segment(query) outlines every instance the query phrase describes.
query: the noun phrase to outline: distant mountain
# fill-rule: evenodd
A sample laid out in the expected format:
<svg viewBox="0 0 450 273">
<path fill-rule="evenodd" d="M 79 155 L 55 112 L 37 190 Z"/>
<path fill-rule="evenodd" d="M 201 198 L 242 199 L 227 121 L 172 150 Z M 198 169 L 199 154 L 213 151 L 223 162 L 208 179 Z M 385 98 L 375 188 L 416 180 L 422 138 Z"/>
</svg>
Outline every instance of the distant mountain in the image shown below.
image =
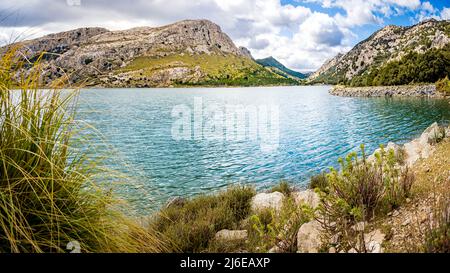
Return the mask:
<svg viewBox="0 0 450 273">
<path fill-rule="evenodd" d="M 101 28 L 83 28 L 49 35 L 36 39 L 22 42 L 22 50 L 29 60 L 35 60 L 41 53 L 46 52 L 43 59 L 41 68 L 43 72 L 42 80 L 44 84 L 48 84 L 57 79 L 68 76 L 73 83 L 85 82 L 89 86 L 112 87 L 155 87 L 195 85 L 247 85 L 298 84 L 295 80 L 286 78 L 258 64 L 253 60 L 249 51 L 244 48 L 237 48 L 231 39 L 221 30 L 219 26 L 207 20 L 187 20 L 168 25 L 159 27 L 141 27 L 120 31 L 111 31 Z M 0 52 L 6 50 L 5 46 Z"/>
<path fill-rule="evenodd" d="M 387 26 L 376 32 L 362 42 L 358 43 L 355 47 L 345 54 L 340 54 L 328 61 L 307 79 L 313 82 L 334 84 L 339 83 L 362 85 L 397 83 L 410 83 L 407 81 L 420 81 L 420 75 L 413 74 L 425 70 L 436 70 L 438 67 L 433 67 L 434 61 L 441 62 L 437 56 L 448 56 L 441 51 L 447 51 L 447 46 L 450 42 L 450 21 L 439 21 L 431 19 L 409 27 L 393 26 L 394 25 Z M 397 71 L 405 76 L 391 75 L 386 75 Z M 411 62 L 410 58 L 417 58 L 422 61 Z M 391 77 L 400 77 L 397 79 L 383 79 L 388 76 Z M 430 60 L 427 64 L 425 60 Z M 421 62 L 422 67 L 418 67 Z M 439 77 L 437 73 L 434 77 Z M 446 64 L 444 61 L 441 66 Z M 383 75 L 379 74 L 383 71 Z M 427 54 L 427 56 L 421 56 Z"/>
<path fill-rule="evenodd" d="M 293 77 L 299 79 L 305 79 L 307 76 L 305 74 L 295 71 L 292 70 L 286 67 L 274 58 L 272 56 L 267 58 L 261 59 L 257 59 L 256 62 L 263 66 L 267 68 L 272 68 L 274 72 L 281 75 L 285 77 Z"/>
</svg>

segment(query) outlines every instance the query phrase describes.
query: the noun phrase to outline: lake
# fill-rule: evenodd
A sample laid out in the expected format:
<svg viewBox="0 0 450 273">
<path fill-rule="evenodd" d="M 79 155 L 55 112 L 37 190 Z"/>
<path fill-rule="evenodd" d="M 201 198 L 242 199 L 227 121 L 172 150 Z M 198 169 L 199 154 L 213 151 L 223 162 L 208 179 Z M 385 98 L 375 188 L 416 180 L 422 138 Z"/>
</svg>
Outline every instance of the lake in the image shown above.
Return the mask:
<svg viewBox="0 0 450 273">
<path fill-rule="evenodd" d="M 301 188 L 306 187 L 310 177 L 331 166 L 336 166 L 338 157 L 344 156 L 351 151 L 357 150 L 363 142 L 366 146 L 366 152 L 373 152 L 379 145 L 390 142 L 403 143 L 416 137 L 434 121 L 445 122 L 450 121 L 450 106 L 447 100 L 408 98 L 347 98 L 328 95 L 329 86 L 299 87 L 136 89 L 98 89 L 82 90 L 77 119 L 85 121 L 97 129 L 97 133 L 90 141 L 90 150 L 100 154 L 108 154 L 109 159 L 105 161 L 109 168 L 125 174 L 130 178 L 119 184 L 117 191 L 138 211 L 152 211 L 173 196 L 193 196 L 200 193 L 210 193 L 227 187 L 232 184 L 253 184 L 258 189 L 268 188 L 282 180 L 286 180 Z"/>
</svg>

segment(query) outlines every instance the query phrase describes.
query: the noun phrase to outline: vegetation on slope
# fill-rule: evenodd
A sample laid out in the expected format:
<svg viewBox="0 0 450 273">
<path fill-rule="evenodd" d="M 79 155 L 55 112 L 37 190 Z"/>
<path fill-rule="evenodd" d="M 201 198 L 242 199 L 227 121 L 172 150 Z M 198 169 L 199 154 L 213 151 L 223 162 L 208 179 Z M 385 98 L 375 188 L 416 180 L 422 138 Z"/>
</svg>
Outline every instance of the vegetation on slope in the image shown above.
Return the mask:
<svg viewBox="0 0 450 273">
<path fill-rule="evenodd" d="M 280 71 L 278 73 L 284 77 L 294 77 L 299 79 L 303 79 L 307 76 L 297 71 L 294 71 L 286 67 L 282 64 L 272 57 L 267 57 L 269 58 L 260 59 L 256 60 L 257 63 L 265 67 L 270 67 L 274 68 L 278 71 Z"/>
<path fill-rule="evenodd" d="M 350 82 L 343 82 L 355 86 L 365 86 L 398 85 L 418 83 L 433 83 L 450 75 L 450 43 L 441 49 L 432 49 L 422 54 L 415 52 L 410 52 L 397 61 L 391 61 L 378 68 L 376 67 L 365 73 L 359 76 L 354 77 Z"/>
<path fill-rule="evenodd" d="M 280 76 L 262 67 L 250 59 L 230 54 L 174 54 L 159 58 L 151 57 L 139 57 L 135 59 L 127 66 L 116 71 L 118 75 L 125 73 L 132 78 L 126 83 L 139 86 L 146 85 L 153 86 L 161 82 L 161 79 L 155 80 L 155 77 L 166 77 L 165 82 L 171 85 L 178 86 L 200 85 L 217 86 L 240 86 L 275 85 L 297 85 L 298 81 Z M 160 76 L 162 71 L 176 68 L 185 68 L 189 71 L 185 75 L 179 76 Z"/>
<path fill-rule="evenodd" d="M 436 90 L 441 93 L 445 95 L 446 96 L 450 96 L 450 81 L 447 75 L 446 77 L 436 82 Z"/>
</svg>

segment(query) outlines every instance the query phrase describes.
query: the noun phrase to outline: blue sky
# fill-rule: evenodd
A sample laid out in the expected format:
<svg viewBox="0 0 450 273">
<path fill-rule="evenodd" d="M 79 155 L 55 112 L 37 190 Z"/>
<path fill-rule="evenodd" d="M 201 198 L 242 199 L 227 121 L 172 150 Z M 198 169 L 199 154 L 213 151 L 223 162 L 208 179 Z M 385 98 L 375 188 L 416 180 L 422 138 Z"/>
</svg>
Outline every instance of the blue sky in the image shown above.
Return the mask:
<svg viewBox="0 0 450 273">
<path fill-rule="evenodd" d="M 141 26 L 159 26 L 186 19 L 208 19 L 218 24 L 232 38 L 236 45 L 248 47 L 255 58 L 273 56 L 290 68 L 303 72 L 316 70 L 328 59 L 349 50 L 356 44 L 384 26 L 391 24 L 406 26 L 415 24 L 427 18 L 434 18 L 440 20 L 450 19 L 450 0 L 267 0 L 113 0 L 1 0 L 0 5 L 0 43 L 6 43 L 13 40 L 33 38 L 47 34 L 82 27 L 96 26 L 115 30 Z"/>
</svg>

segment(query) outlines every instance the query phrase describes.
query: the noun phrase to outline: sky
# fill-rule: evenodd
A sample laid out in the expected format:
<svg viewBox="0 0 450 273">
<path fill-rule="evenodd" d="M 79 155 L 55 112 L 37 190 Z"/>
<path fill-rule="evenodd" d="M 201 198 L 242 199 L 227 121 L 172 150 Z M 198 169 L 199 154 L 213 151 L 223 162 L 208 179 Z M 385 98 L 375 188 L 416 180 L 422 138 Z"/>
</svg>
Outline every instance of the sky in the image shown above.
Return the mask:
<svg viewBox="0 0 450 273">
<path fill-rule="evenodd" d="M 414 24 L 428 18 L 434 18 L 440 20 L 450 20 L 450 0 L 274 0 L 109 0 L 0 0 L 0 45 L 13 41 L 33 38 L 56 32 L 82 27 L 104 27 L 111 30 L 126 29 L 139 26 L 159 26 L 186 19 L 208 19 L 220 25 L 223 31 L 229 35 L 237 46 L 246 46 L 255 58 L 274 57 L 290 68 L 302 72 L 313 71 L 319 68 L 326 60 L 349 50 L 356 44 L 384 26 L 392 24 L 406 26 Z"/>
</svg>

